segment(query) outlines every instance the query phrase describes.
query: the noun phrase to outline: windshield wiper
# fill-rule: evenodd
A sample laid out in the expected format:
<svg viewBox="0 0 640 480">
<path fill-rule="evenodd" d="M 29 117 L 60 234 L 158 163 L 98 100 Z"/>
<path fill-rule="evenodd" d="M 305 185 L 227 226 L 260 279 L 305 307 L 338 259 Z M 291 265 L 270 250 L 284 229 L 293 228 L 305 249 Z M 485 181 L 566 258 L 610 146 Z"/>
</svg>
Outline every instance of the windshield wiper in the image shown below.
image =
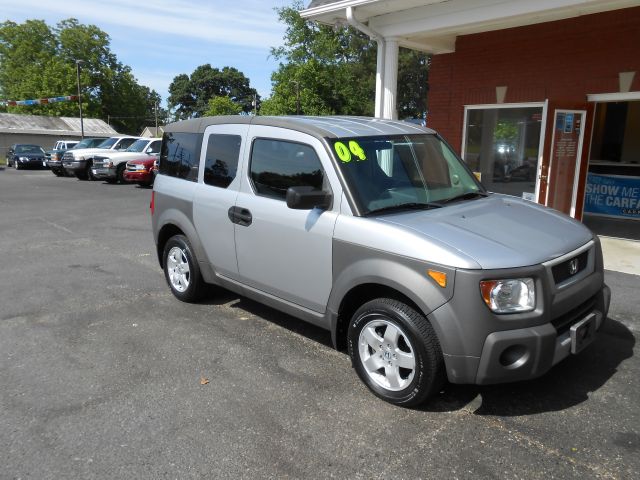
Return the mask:
<svg viewBox="0 0 640 480">
<path fill-rule="evenodd" d="M 434 208 L 441 208 L 443 205 L 439 203 L 432 202 L 424 203 L 413 202 L 411 203 L 406 203 L 388 206 L 372 210 L 366 213 L 367 216 L 374 214 L 385 213 L 396 211 L 407 210 L 426 210 Z"/>
<path fill-rule="evenodd" d="M 441 201 L 442 204 L 445 204 L 461 200 L 468 200 L 478 198 L 483 198 L 488 196 L 488 194 L 483 192 L 477 191 L 467 192 Z"/>
</svg>

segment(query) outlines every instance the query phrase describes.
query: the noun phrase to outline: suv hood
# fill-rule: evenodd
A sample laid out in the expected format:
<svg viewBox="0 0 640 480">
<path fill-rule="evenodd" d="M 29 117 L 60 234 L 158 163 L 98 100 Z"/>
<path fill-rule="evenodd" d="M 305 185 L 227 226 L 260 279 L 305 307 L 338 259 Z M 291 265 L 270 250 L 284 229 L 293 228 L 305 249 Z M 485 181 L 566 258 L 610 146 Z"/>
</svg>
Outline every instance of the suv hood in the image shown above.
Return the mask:
<svg viewBox="0 0 640 480">
<path fill-rule="evenodd" d="M 67 150 L 67 152 L 71 152 L 74 156 L 85 156 L 89 155 L 100 154 L 100 153 L 104 154 L 111 151 L 111 149 L 99 148 L 88 148 L 84 149 L 71 149 Z"/>
<path fill-rule="evenodd" d="M 147 153 L 141 152 L 109 151 L 103 151 L 96 156 L 107 158 L 113 161 L 127 161 L 135 159 L 141 159 L 148 155 Z M 154 158 L 154 156 L 149 155 L 149 158 Z"/>
<path fill-rule="evenodd" d="M 435 243 L 447 246 L 462 255 L 473 258 L 483 269 L 498 269 L 534 265 L 559 257 L 587 243 L 593 238 L 593 234 L 582 224 L 559 212 L 519 198 L 496 194 L 492 194 L 486 198 L 467 201 L 430 211 L 412 212 L 376 217 L 377 221 L 393 224 L 408 231 L 427 237 Z"/>
</svg>

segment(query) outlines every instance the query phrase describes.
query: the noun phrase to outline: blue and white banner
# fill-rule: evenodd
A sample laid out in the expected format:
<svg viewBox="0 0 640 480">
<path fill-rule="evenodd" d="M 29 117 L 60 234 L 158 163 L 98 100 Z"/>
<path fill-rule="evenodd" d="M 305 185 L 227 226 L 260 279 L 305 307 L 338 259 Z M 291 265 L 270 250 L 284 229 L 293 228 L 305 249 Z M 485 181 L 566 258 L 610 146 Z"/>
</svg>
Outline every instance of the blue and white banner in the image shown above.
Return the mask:
<svg viewBox="0 0 640 480">
<path fill-rule="evenodd" d="M 585 193 L 585 199 L 584 212 L 589 213 L 606 216 L 640 219 L 640 177 L 613 175 L 604 175 L 588 173 L 587 183 Z"/>
</svg>

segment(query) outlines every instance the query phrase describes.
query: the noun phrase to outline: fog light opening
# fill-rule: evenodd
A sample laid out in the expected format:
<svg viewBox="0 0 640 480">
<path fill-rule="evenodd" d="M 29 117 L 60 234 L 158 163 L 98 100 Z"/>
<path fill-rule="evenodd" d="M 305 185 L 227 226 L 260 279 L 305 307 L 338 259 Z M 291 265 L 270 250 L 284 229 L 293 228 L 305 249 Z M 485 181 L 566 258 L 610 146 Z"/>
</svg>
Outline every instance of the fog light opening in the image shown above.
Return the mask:
<svg viewBox="0 0 640 480">
<path fill-rule="evenodd" d="M 512 345 L 505 349 L 501 354 L 499 358 L 499 361 L 502 366 L 508 369 L 516 369 L 522 366 L 528 361 L 529 357 L 529 350 L 523 345 Z"/>
</svg>

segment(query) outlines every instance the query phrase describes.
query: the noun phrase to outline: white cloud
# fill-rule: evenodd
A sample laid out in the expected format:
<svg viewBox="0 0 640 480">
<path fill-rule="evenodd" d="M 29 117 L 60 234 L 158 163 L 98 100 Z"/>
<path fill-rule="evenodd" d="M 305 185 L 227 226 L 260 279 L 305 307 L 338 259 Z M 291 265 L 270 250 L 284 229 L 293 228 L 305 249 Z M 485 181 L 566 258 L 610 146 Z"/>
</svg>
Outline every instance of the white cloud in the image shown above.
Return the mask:
<svg viewBox="0 0 640 480">
<path fill-rule="evenodd" d="M 10 18 L 13 13 L 22 15 L 26 12 L 36 12 L 35 16 L 66 18 L 71 17 L 79 18 L 82 23 L 92 23 L 122 27 L 143 31 L 166 38 L 175 35 L 203 41 L 261 49 L 280 44 L 285 27 L 277 22 L 277 18 L 272 6 L 276 4 L 287 5 L 287 1 L 265 2 L 253 0 L 239 2 L 220 0 L 207 2 L 192 0 L 155 0 L 141 4 L 123 0 L 111 0 L 107 2 L 100 2 L 93 0 L 60 0 L 43 5 L 42 0 L 22 0 L 18 3 L 3 6 L 3 15 Z"/>
</svg>

